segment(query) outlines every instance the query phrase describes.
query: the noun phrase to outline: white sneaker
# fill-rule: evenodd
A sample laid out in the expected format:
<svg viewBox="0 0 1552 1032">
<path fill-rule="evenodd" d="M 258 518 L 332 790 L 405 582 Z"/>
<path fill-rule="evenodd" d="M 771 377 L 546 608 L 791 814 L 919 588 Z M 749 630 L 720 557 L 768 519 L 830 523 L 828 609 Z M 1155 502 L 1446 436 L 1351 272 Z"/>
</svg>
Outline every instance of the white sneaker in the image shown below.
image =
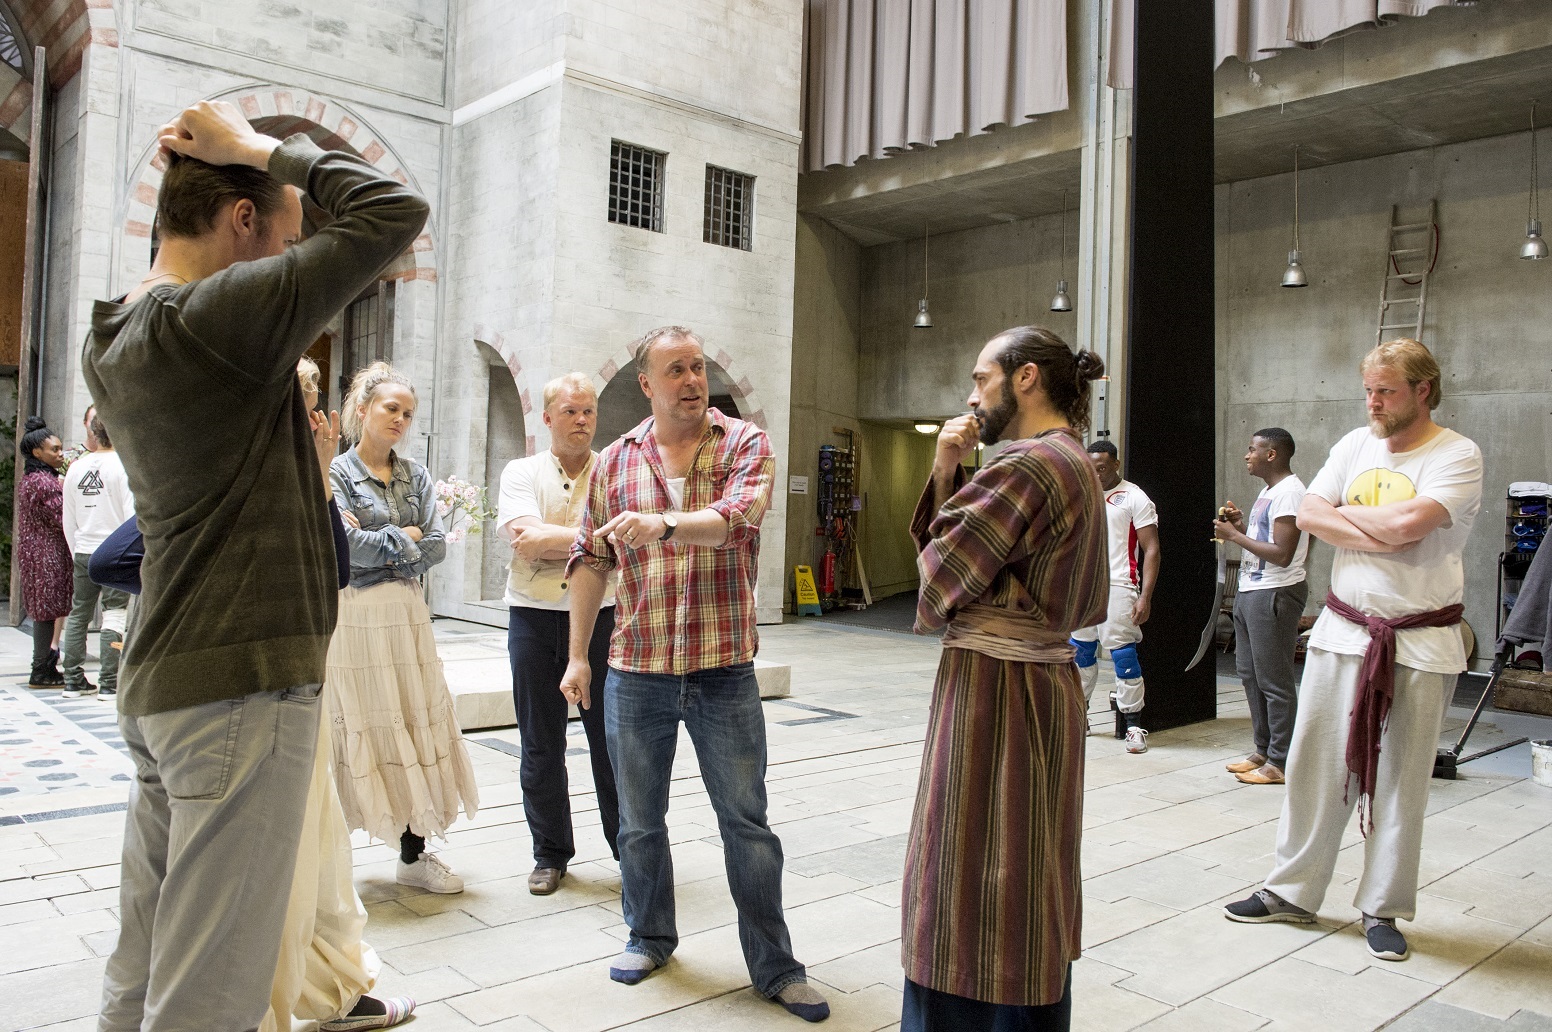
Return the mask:
<svg viewBox="0 0 1552 1032">
<path fill-rule="evenodd" d="M 399 884 L 422 888 L 434 893 L 455 894 L 463 891 L 464 883 L 437 855 L 424 851 L 415 863 L 407 864 L 400 860 L 397 866 L 396 880 Z"/>
<path fill-rule="evenodd" d="M 1127 753 L 1138 754 L 1148 751 L 1147 738 L 1149 732 L 1139 727 L 1132 727 L 1127 730 L 1125 738 Z"/>
</svg>

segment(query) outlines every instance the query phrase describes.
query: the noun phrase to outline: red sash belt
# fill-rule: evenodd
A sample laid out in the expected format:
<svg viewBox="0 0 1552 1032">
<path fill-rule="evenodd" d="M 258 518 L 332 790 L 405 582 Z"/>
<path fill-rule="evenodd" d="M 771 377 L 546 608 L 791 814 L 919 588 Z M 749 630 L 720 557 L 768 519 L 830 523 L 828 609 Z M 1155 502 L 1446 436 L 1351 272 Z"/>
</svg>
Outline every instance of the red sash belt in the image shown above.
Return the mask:
<svg viewBox="0 0 1552 1032">
<path fill-rule="evenodd" d="M 1346 765 L 1351 775 L 1356 776 L 1360 791 L 1359 808 L 1359 829 L 1365 836 L 1372 827 L 1372 800 L 1377 780 L 1377 770 L 1382 737 L 1394 697 L 1394 671 L 1396 651 L 1396 631 L 1402 629 L 1451 626 L 1460 623 L 1465 607 L 1458 603 L 1435 610 L 1389 619 L 1364 614 L 1328 592 L 1326 603 L 1328 609 L 1352 623 L 1365 626 L 1371 639 L 1360 670 L 1358 696 L 1352 712 L 1346 754 Z"/>
</svg>

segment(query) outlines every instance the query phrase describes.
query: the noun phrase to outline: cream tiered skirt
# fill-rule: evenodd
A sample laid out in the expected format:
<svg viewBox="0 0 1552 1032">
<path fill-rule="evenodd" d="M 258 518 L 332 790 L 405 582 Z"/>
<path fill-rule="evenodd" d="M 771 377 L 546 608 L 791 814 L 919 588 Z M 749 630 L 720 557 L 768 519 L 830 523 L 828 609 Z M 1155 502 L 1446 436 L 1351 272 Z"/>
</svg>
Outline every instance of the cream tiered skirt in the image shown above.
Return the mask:
<svg viewBox="0 0 1552 1032">
<path fill-rule="evenodd" d="M 361 938 L 368 917 L 353 885 L 352 848 L 333 780 L 328 723 L 322 721 L 293 882 L 271 994 L 271 1006 L 260 1027 L 260 1032 L 291 1032 L 293 1017 L 323 1022 L 346 1014 L 375 983 L 381 965 L 378 956 Z"/>
<path fill-rule="evenodd" d="M 396 843 L 406 827 L 421 837 L 443 837 L 461 807 L 472 818 L 479 807 L 476 783 L 438 657 L 428 611 L 417 584 L 398 578 L 362 589 L 350 587 L 341 591 L 338 624 L 329 647 L 324 695 L 328 702 L 339 797 L 348 823 L 387 843 Z"/>
</svg>

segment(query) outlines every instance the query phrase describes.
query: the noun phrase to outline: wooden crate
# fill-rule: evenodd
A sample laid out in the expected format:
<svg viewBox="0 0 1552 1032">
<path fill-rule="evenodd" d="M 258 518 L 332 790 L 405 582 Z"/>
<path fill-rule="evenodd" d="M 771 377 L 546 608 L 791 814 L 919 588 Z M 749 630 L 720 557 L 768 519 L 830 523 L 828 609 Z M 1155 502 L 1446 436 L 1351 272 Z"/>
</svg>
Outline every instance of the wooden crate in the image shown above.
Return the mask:
<svg viewBox="0 0 1552 1032">
<path fill-rule="evenodd" d="M 1493 705 L 1495 709 L 1531 713 L 1552 716 L 1552 674 L 1525 670 L 1505 669 L 1494 687 Z"/>
</svg>

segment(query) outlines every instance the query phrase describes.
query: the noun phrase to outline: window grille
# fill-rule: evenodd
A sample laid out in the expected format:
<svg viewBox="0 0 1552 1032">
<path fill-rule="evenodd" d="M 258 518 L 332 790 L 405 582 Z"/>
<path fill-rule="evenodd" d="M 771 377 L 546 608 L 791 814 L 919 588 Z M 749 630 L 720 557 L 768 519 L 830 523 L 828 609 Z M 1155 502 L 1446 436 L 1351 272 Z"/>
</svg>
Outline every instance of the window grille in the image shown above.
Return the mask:
<svg viewBox="0 0 1552 1032">
<path fill-rule="evenodd" d="M 707 164 L 705 187 L 704 241 L 747 251 L 752 250 L 752 213 L 755 177 Z"/>
<path fill-rule="evenodd" d="M 0 2 L 0 63 L 4 63 L 20 74 L 26 75 L 28 71 L 23 54 L 23 43 L 12 27 L 9 15 L 3 2 Z"/>
<path fill-rule="evenodd" d="M 613 140 L 611 147 L 609 221 L 663 233 L 663 197 L 666 154 Z"/>
</svg>

